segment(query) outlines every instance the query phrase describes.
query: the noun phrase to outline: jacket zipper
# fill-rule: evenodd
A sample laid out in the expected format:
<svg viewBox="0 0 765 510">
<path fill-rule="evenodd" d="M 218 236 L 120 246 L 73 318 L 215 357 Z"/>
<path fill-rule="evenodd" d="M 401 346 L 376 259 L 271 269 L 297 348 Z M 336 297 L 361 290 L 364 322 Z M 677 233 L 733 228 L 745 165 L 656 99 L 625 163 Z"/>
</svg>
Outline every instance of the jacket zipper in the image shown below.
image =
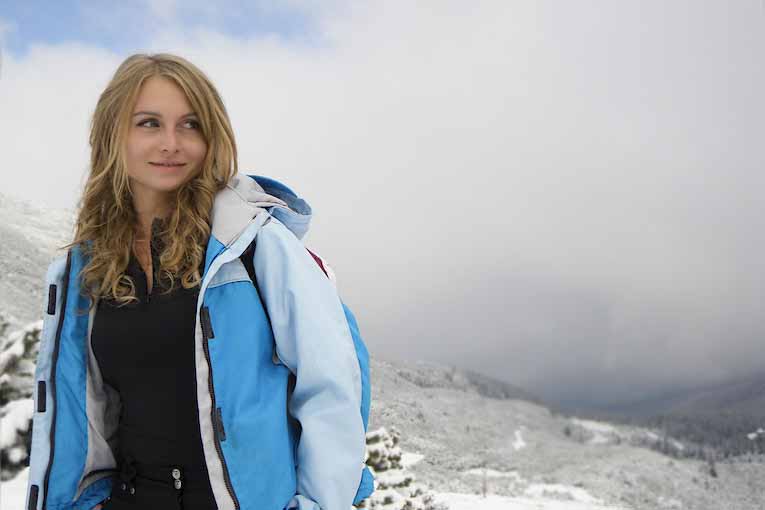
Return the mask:
<svg viewBox="0 0 765 510">
<path fill-rule="evenodd" d="M 60 339 L 64 318 L 66 314 L 66 308 L 69 280 L 69 276 L 71 268 L 71 248 L 67 253 L 67 259 L 62 284 L 60 314 L 55 337 L 50 380 L 50 390 L 52 398 L 51 414 L 50 445 L 49 459 L 44 478 L 44 493 L 43 497 L 42 508 L 46 508 L 50 476 L 54 460 L 55 442 L 56 412 L 57 408 L 56 395 L 56 371 L 60 345 Z"/>
<path fill-rule="evenodd" d="M 235 505 L 235 510 L 240 510 L 240 504 L 233 487 L 220 442 L 220 430 L 218 422 L 218 412 L 213 383 L 213 369 L 210 356 L 208 343 L 209 339 L 214 338 L 214 334 L 209 314 L 209 308 L 203 305 L 200 309 L 200 315 L 201 327 L 203 335 L 203 350 L 208 367 L 208 388 L 211 398 L 211 420 L 213 425 L 213 429 L 216 451 L 221 462 L 224 479 L 225 484 L 229 494 Z M 261 226 L 261 228 L 271 220 L 270 215 Z M 215 259 L 210 262 L 211 266 Z"/>
<path fill-rule="evenodd" d="M 213 384 L 213 376 L 211 360 L 209 352 L 208 342 L 210 338 L 214 338 L 211 322 L 209 316 L 209 311 L 207 307 L 203 306 L 200 311 L 201 326 L 203 334 L 203 348 L 208 367 L 208 389 L 211 396 L 211 417 L 213 428 L 216 450 L 221 463 L 226 487 L 235 505 L 235 510 L 239 510 L 240 506 L 238 499 L 234 491 L 220 443 L 220 430 L 218 421 L 216 401 Z"/>
</svg>

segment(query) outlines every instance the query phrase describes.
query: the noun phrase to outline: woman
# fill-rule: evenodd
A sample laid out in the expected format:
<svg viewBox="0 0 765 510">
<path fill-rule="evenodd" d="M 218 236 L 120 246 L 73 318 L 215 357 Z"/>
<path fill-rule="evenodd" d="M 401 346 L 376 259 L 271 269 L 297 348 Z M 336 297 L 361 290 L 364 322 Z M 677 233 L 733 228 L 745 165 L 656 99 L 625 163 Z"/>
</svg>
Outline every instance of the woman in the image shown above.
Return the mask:
<svg viewBox="0 0 765 510">
<path fill-rule="evenodd" d="M 301 241 L 309 226 L 311 207 L 277 180 L 238 173 L 236 145 L 223 101 L 207 77 L 190 62 L 170 54 L 136 55 L 124 60 L 101 96 L 91 123 L 91 170 L 84 189 L 74 237 L 67 254 L 54 260 L 46 274 L 49 293 L 37 364 L 37 381 L 27 509 L 127 509 L 346 510 L 373 492 L 372 478 L 364 463 L 369 397 L 367 355 L 353 317 L 338 296 L 321 259 L 306 250 Z"/>
</svg>

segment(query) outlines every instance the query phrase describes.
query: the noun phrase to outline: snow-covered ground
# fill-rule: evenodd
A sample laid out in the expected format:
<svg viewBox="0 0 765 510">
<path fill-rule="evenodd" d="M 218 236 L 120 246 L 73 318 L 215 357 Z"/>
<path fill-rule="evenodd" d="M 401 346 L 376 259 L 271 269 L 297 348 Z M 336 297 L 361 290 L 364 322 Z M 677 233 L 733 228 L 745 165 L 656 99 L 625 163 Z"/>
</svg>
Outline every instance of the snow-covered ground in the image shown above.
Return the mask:
<svg viewBox="0 0 765 510">
<path fill-rule="evenodd" d="M 3 510 L 24 510 L 24 508 L 29 468 L 24 468 L 16 477 L 10 480 L 2 482 L 0 486 L 0 498 Z"/>
<path fill-rule="evenodd" d="M 610 438 L 617 435 L 617 430 L 613 425 L 597 421 L 573 418 L 571 422 L 592 433 L 593 437 L 588 441 L 592 444 L 606 444 L 610 442 Z"/>
<path fill-rule="evenodd" d="M 404 452 L 401 459 L 401 464 L 405 467 L 409 467 L 417 463 L 423 459 L 424 455 L 418 453 Z"/>
<path fill-rule="evenodd" d="M 586 501 L 564 500 L 540 497 L 506 497 L 488 494 L 485 498 L 479 495 L 455 493 L 441 493 L 433 492 L 435 502 L 446 504 L 450 510 L 627 510 L 623 507 L 605 506 Z"/>
<path fill-rule="evenodd" d="M 626 510 L 622 507 L 610 506 L 604 506 L 597 503 L 584 491 L 575 487 L 569 487 L 557 486 L 555 490 L 566 492 L 572 499 L 568 500 L 554 499 L 550 497 L 531 495 L 524 497 L 505 497 L 493 495 L 489 495 L 485 498 L 479 495 L 442 492 L 433 492 L 434 500 L 448 505 L 450 510 Z M 2 510 L 23 510 L 28 473 L 28 468 L 24 468 L 14 479 L 2 483 L 1 494 Z M 548 488 L 534 489 L 542 495 Z"/>
<path fill-rule="evenodd" d="M 541 498 L 553 496 L 568 500 L 598 505 L 602 504 L 602 501 L 592 496 L 585 490 L 581 488 L 562 484 L 547 484 L 539 483 L 532 484 L 526 488 L 524 495 Z"/>
<path fill-rule="evenodd" d="M 463 472 L 464 474 L 469 475 L 477 476 L 481 477 L 486 476 L 486 478 L 509 478 L 514 480 L 519 483 L 525 482 L 524 481 L 517 471 L 500 471 L 493 469 L 473 468 Z"/>
</svg>

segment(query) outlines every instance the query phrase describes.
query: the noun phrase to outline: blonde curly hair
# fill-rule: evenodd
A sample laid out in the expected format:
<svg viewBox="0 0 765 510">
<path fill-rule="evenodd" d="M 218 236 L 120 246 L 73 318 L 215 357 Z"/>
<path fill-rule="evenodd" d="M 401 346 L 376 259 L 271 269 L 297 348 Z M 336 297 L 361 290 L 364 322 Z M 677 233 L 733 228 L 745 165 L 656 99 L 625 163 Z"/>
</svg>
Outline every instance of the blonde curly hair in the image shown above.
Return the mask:
<svg viewBox="0 0 765 510">
<path fill-rule="evenodd" d="M 177 278 L 185 289 L 201 283 L 200 265 L 205 258 L 205 248 L 211 232 L 210 217 L 214 197 L 238 171 L 236 145 L 229 118 L 220 95 L 205 74 L 190 62 L 176 55 L 160 53 L 156 54 L 134 54 L 123 61 L 100 96 L 91 121 L 89 142 L 91 147 L 90 172 L 79 202 L 73 241 L 61 249 L 79 246 L 87 261 L 80 274 L 83 289 L 91 300 L 89 310 L 94 304 L 94 299 L 108 297 L 120 306 L 137 301 L 134 282 L 126 273 L 137 229 L 138 217 L 134 207 L 126 169 L 125 144 L 132 114 L 143 81 L 155 75 L 170 79 L 183 90 L 199 121 L 201 132 L 207 144 L 207 152 L 199 172 L 177 190 L 172 211 L 166 220 L 152 226 L 163 249 L 159 261 L 159 275 L 166 293 L 172 289 Z"/>
</svg>

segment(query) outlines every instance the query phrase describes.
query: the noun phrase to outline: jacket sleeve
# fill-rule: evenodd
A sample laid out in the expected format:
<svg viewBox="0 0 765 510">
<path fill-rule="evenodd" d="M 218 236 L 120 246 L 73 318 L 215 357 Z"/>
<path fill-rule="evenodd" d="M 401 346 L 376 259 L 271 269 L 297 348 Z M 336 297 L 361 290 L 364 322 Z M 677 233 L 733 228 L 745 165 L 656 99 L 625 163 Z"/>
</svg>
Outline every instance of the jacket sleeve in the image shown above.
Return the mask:
<svg viewBox="0 0 765 510">
<path fill-rule="evenodd" d="M 351 507 L 361 479 L 365 453 L 365 435 L 361 412 L 361 374 L 351 334 L 340 299 L 334 286 L 304 247 L 303 243 L 280 221 L 272 217 L 258 233 L 253 263 L 261 295 L 268 312 L 279 358 L 296 375 L 296 383 L 288 407 L 290 414 L 300 422 L 302 429 L 297 449 L 297 493 L 288 506 L 306 510 L 347 510 Z"/>
</svg>

